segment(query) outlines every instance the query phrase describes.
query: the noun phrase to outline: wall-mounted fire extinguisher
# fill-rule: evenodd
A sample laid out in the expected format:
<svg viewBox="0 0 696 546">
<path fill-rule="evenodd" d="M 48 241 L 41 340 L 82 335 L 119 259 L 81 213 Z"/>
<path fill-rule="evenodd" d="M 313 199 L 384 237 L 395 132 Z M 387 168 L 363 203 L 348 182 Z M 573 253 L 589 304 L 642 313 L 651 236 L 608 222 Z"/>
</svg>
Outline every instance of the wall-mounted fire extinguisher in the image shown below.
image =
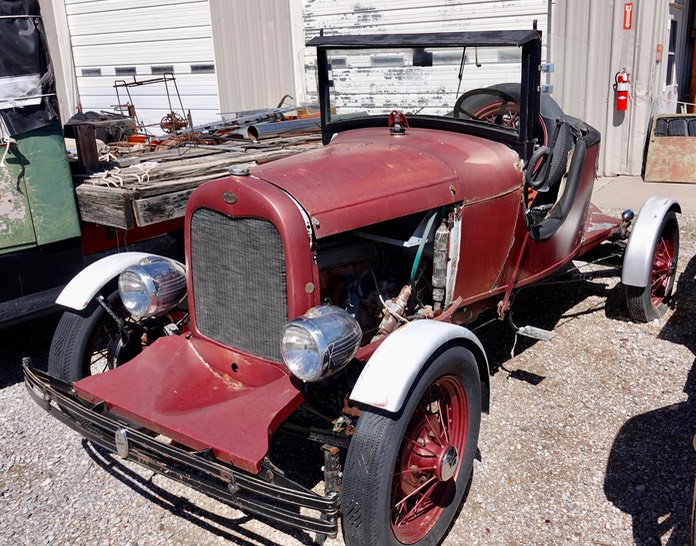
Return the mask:
<svg viewBox="0 0 696 546">
<path fill-rule="evenodd" d="M 615 74 L 615 82 L 613 87 L 616 92 L 615 103 L 615 107 L 617 111 L 626 111 L 628 106 L 629 86 L 630 81 L 628 73 L 624 67 L 621 71 Z"/>
</svg>

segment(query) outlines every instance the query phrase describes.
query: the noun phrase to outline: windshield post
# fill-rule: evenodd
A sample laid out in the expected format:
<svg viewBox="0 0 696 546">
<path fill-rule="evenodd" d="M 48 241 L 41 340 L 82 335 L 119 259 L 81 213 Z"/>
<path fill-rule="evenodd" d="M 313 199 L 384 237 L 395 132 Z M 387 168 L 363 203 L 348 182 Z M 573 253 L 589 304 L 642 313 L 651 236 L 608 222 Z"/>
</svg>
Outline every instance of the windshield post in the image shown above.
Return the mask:
<svg viewBox="0 0 696 546">
<path fill-rule="evenodd" d="M 322 138 L 324 146 L 329 143 L 330 137 L 327 130 L 327 125 L 329 121 L 329 95 L 330 91 L 329 72 L 330 68 L 327 61 L 327 50 L 323 47 L 317 47 L 316 51 L 317 57 L 317 81 L 321 118 Z"/>
<path fill-rule="evenodd" d="M 529 160 L 534 150 L 534 120 L 538 119 L 540 108 L 540 102 L 539 93 L 541 81 L 540 71 L 541 67 L 541 32 L 537 31 L 537 39 L 523 45 L 522 52 L 522 70 L 520 116 L 520 132 L 519 136 L 522 143 L 522 156 L 524 160 Z"/>
</svg>

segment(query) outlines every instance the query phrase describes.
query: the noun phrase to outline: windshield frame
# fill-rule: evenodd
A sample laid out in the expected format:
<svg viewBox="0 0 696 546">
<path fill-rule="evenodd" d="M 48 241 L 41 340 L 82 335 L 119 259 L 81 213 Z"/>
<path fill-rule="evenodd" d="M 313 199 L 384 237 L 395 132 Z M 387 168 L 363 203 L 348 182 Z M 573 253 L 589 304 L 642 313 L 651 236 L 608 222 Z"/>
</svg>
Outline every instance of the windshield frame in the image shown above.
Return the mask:
<svg viewBox="0 0 696 546">
<path fill-rule="evenodd" d="M 310 47 L 316 47 L 318 90 L 321 113 L 323 140 L 326 145 L 336 133 L 356 128 L 386 126 L 388 115 L 342 120 L 330 119 L 331 67 L 328 60 L 332 50 L 354 50 L 453 47 L 469 48 L 495 46 L 506 47 L 513 46 L 521 48 L 520 118 L 518 131 L 513 131 L 488 123 L 460 118 L 424 115 L 408 117 L 410 126 L 432 128 L 471 134 L 504 142 L 514 148 L 523 159 L 529 160 L 535 145 L 533 125 L 530 121 L 538 118 L 540 106 L 541 31 L 535 30 L 511 30 L 506 31 L 458 32 L 419 34 L 365 34 L 329 36 L 317 36 L 306 44 Z"/>
</svg>

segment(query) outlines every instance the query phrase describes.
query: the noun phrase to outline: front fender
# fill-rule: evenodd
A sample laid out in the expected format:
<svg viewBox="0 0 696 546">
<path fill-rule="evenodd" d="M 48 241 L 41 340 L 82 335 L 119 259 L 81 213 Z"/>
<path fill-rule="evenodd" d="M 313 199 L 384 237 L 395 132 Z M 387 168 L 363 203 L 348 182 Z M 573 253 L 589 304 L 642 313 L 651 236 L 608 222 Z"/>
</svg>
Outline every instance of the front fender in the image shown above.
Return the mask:
<svg viewBox="0 0 696 546">
<path fill-rule="evenodd" d="M 56 300 L 57 304 L 79 311 L 84 310 L 100 290 L 128 267 L 136 264 L 143 258 L 157 255 L 141 252 L 124 252 L 105 257 L 91 264 L 75 276 L 64 288 Z"/>
<path fill-rule="evenodd" d="M 642 207 L 634 224 L 624 254 L 621 281 L 624 285 L 638 287 L 646 287 L 650 282 L 652 271 L 653 256 L 659 235 L 659 229 L 666 214 L 670 211 L 681 213 L 681 208 L 676 199 L 672 198 L 654 196 L 648 199 Z"/>
<path fill-rule="evenodd" d="M 473 353 L 477 361 L 482 384 L 486 391 L 482 393 L 483 411 L 488 411 L 490 383 L 490 373 L 487 358 L 481 342 L 471 331 L 458 325 L 430 320 L 420 320 L 409 323 L 386 338 L 371 357 L 358 379 L 350 395 L 352 401 L 397 413 L 401 408 L 413 384 L 434 353 L 446 343 L 454 342 L 466 347 Z"/>
</svg>

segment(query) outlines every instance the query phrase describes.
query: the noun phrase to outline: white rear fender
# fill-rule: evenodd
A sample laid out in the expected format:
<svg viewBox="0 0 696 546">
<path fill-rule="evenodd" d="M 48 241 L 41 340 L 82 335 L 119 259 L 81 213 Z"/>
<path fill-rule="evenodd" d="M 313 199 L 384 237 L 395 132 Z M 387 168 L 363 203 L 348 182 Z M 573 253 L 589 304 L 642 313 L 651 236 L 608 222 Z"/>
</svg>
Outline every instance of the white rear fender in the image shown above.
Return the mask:
<svg viewBox="0 0 696 546">
<path fill-rule="evenodd" d="M 84 310 L 100 290 L 128 267 L 137 264 L 143 258 L 157 255 L 141 252 L 124 252 L 105 257 L 91 264 L 75 276 L 64 288 L 56 300 L 57 304 L 79 311 Z"/>
<path fill-rule="evenodd" d="M 660 235 L 659 229 L 665 216 L 670 211 L 681 212 L 680 206 L 676 200 L 672 198 L 654 196 L 648 199 L 642 207 L 632 228 L 624 254 L 621 280 L 624 285 L 638 287 L 644 287 L 649 285 L 652 273 L 653 257 L 658 239 Z"/>
<path fill-rule="evenodd" d="M 486 355 L 482 345 L 476 336 L 468 329 L 453 324 L 429 320 L 418 320 L 410 323 L 394 332 L 385 339 L 369 360 L 358 379 L 350 395 L 350 400 L 396 413 L 400 410 L 412 386 L 422 370 L 428 363 L 435 352 L 444 345 L 453 341 L 470 349 L 477 361 L 483 389 L 489 390 L 489 369 Z M 488 392 L 482 392 L 483 411 L 488 411 Z"/>
</svg>

